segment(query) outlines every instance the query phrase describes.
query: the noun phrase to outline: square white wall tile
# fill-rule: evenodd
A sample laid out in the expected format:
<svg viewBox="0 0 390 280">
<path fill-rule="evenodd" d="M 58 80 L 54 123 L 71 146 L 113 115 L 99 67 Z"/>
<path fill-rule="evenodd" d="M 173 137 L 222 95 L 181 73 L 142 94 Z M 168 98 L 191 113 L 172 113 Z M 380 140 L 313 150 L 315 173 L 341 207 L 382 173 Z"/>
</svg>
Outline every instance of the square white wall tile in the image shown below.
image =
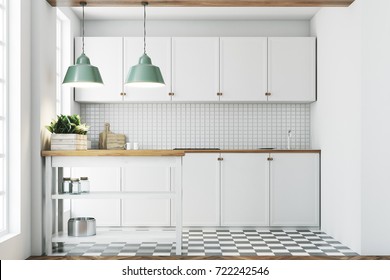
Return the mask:
<svg viewBox="0 0 390 280">
<path fill-rule="evenodd" d="M 291 145 L 293 149 L 310 149 L 310 104 L 179 104 L 81 104 L 81 119 L 91 127 L 87 137 L 92 141 L 92 148 L 98 148 L 99 133 L 103 130 L 105 121 L 110 123 L 112 132 L 125 134 L 129 143 L 137 142 L 142 149 L 197 148 L 246 149 L 256 149 L 262 147 L 269 147 L 282 149 L 287 147 L 287 131 L 292 129 L 292 138 Z"/>
</svg>

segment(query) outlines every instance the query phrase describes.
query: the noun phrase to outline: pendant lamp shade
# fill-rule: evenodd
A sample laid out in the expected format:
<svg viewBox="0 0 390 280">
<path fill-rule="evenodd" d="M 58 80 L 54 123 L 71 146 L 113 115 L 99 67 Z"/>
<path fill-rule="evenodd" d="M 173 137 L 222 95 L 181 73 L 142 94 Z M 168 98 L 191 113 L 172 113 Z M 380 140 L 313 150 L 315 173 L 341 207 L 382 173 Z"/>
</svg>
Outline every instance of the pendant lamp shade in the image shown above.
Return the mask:
<svg viewBox="0 0 390 280">
<path fill-rule="evenodd" d="M 90 59 L 84 54 L 84 38 L 85 30 L 84 26 L 85 24 L 85 20 L 84 9 L 87 4 L 86 2 L 79 2 L 82 7 L 82 12 L 83 16 L 82 21 L 82 54 L 78 58 L 75 65 L 69 67 L 63 81 L 63 85 L 67 85 L 73 87 L 81 88 L 92 87 L 98 87 L 103 86 L 103 82 L 98 68 L 90 64 Z"/>
<path fill-rule="evenodd" d="M 78 58 L 75 65 L 69 67 L 65 76 L 63 83 L 69 86 L 74 87 L 78 87 L 82 88 L 89 87 L 94 87 L 103 86 L 103 82 L 98 68 L 90 64 L 90 60 L 83 52 Z"/>
<path fill-rule="evenodd" d="M 131 67 L 126 80 L 125 85 L 132 87 L 161 87 L 165 86 L 165 84 L 159 67 L 153 65 L 151 59 L 147 54 L 143 54 L 140 58 L 138 64 Z"/>
<path fill-rule="evenodd" d="M 126 80 L 125 85 L 131 87 L 137 87 L 150 88 L 161 87 L 165 86 L 165 85 L 160 69 L 156 66 L 152 64 L 151 58 L 147 55 L 146 50 L 146 6 L 149 4 L 146 2 L 142 2 L 144 9 L 144 53 L 140 58 L 138 64 L 131 67 Z"/>
</svg>

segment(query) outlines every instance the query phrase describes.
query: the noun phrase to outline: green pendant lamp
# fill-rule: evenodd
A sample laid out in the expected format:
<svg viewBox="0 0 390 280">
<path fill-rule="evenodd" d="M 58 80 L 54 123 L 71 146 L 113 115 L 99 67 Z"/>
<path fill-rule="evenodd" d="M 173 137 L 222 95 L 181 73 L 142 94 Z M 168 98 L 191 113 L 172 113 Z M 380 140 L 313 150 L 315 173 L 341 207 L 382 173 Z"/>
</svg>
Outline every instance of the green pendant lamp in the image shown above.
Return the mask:
<svg viewBox="0 0 390 280">
<path fill-rule="evenodd" d="M 140 88 L 141 87 L 146 88 L 157 87 L 161 87 L 165 86 L 165 84 L 160 70 L 158 66 L 153 65 L 150 57 L 146 53 L 146 6 L 149 4 L 146 2 L 142 2 L 144 9 L 144 54 L 140 58 L 138 64 L 131 67 L 125 83 L 126 86 L 132 87 L 136 87 Z"/>
<path fill-rule="evenodd" d="M 82 54 L 78 58 L 75 65 L 70 66 L 68 69 L 64 79 L 63 84 L 72 87 L 82 88 L 95 87 L 99 87 L 104 85 L 98 68 L 90 64 L 90 59 L 84 54 L 84 8 L 87 3 L 85 2 L 79 2 L 82 7 L 83 14 L 82 25 Z"/>
</svg>

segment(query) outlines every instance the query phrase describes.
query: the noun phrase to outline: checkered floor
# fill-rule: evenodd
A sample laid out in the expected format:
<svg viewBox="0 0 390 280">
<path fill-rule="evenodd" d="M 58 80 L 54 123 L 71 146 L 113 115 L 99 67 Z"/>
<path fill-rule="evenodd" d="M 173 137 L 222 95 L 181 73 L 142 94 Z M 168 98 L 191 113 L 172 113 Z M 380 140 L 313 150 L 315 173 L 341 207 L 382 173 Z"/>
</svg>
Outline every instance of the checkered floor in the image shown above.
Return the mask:
<svg viewBox="0 0 390 280">
<path fill-rule="evenodd" d="M 325 233 L 320 231 L 300 230 L 227 230 L 221 229 L 213 230 L 192 229 L 183 231 L 183 256 L 357 256 L 357 254 Z M 78 244 L 64 244 L 62 247 L 54 248 L 53 255 L 60 256 L 175 256 L 175 244 L 152 243 L 132 244 L 118 242 L 114 242 L 107 244 L 97 244 L 89 242 L 83 242 Z"/>
</svg>

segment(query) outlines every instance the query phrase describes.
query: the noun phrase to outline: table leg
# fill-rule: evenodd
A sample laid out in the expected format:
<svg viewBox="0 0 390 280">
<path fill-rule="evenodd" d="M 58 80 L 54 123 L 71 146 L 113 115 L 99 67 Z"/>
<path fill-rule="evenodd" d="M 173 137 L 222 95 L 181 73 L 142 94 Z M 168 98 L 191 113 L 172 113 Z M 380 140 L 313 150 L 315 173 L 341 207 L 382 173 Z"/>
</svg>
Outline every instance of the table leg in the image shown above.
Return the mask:
<svg viewBox="0 0 390 280">
<path fill-rule="evenodd" d="M 179 163 L 175 169 L 176 169 L 176 180 L 175 189 L 176 197 L 175 201 L 176 207 L 176 255 L 181 255 L 182 251 L 182 174 L 182 159 L 181 157 L 178 159 Z"/>
<path fill-rule="evenodd" d="M 44 229 L 45 237 L 44 235 L 45 245 L 45 251 L 46 255 L 52 255 L 52 234 L 53 220 L 52 222 L 53 214 L 53 205 L 51 197 L 52 191 L 53 176 L 52 159 L 51 157 L 46 157 L 45 164 L 45 180 L 44 184 L 45 186 L 44 195 L 45 199 L 44 204 Z"/>
<path fill-rule="evenodd" d="M 63 232 L 64 229 L 63 228 L 64 223 L 63 218 L 63 209 L 64 201 L 61 199 L 59 199 L 58 202 L 58 215 L 57 226 L 56 228 L 58 232 Z M 58 186 L 57 189 L 56 193 L 61 193 L 62 191 L 63 170 L 63 169 L 64 168 L 60 167 L 56 170 L 58 170 L 57 175 L 58 184 L 56 185 Z"/>
</svg>

